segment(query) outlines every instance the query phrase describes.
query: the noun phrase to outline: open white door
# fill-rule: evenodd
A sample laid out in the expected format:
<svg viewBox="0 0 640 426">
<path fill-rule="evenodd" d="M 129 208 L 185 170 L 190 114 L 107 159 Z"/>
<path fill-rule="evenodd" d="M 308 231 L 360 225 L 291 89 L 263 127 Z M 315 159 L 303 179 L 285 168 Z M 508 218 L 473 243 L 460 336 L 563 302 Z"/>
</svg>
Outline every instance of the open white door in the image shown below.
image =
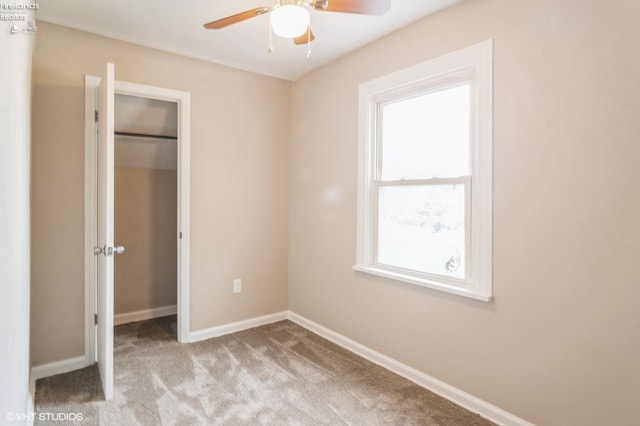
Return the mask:
<svg viewBox="0 0 640 426">
<path fill-rule="evenodd" d="M 97 335 L 98 365 L 103 387 L 105 399 L 110 400 L 113 396 L 113 341 L 114 289 L 114 174 L 114 67 L 113 63 L 108 63 L 101 78 L 98 94 L 98 132 L 97 165 L 97 245 L 95 252 L 97 259 Z"/>
</svg>

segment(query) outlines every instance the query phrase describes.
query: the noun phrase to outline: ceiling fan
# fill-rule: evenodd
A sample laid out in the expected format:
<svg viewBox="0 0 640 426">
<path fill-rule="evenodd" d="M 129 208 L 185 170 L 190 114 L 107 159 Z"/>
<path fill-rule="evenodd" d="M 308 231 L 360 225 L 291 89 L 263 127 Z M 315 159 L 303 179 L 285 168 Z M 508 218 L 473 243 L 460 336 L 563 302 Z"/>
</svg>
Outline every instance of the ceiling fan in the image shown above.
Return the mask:
<svg viewBox="0 0 640 426">
<path fill-rule="evenodd" d="M 204 24 L 205 29 L 220 29 L 239 22 L 271 12 L 270 22 L 273 32 L 282 37 L 293 39 L 294 43 L 298 45 L 310 43 L 315 38 L 311 30 L 309 10 L 382 16 L 390 9 L 391 0 L 277 0 L 273 6 L 258 7 Z"/>
</svg>

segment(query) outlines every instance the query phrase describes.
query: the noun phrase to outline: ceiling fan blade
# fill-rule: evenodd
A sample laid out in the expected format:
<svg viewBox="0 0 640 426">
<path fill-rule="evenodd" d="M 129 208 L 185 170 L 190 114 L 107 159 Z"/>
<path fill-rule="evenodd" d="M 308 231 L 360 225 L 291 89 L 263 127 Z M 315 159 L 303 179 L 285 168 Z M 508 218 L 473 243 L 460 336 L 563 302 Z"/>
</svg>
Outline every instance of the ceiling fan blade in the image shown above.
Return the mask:
<svg viewBox="0 0 640 426">
<path fill-rule="evenodd" d="M 294 38 L 294 43 L 297 45 L 301 45 L 306 44 L 310 41 L 313 41 L 315 38 L 313 33 L 310 28 L 309 26 L 306 32 L 302 35 Z"/>
<path fill-rule="evenodd" d="M 267 13 L 272 9 L 269 7 L 260 7 L 249 10 L 233 15 L 214 21 L 204 24 L 205 29 L 219 29 L 239 22 Z"/>
<path fill-rule="evenodd" d="M 358 14 L 373 15 L 379 16 L 383 15 L 390 10 L 391 4 L 391 0 L 313 0 L 311 6 L 320 11 L 324 11 L 348 13 Z"/>
</svg>

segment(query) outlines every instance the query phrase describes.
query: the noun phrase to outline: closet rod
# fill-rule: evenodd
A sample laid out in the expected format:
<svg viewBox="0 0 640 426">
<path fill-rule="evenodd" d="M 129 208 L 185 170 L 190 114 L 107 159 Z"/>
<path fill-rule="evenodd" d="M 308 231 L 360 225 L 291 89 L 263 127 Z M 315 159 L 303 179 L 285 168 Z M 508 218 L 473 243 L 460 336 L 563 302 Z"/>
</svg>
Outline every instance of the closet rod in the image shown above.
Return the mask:
<svg viewBox="0 0 640 426">
<path fill-rule="evenodd" d="M 139 133 L 123 132 L 122 132 L 117 131 L 113 133 L 118 136 L 142 137 L 151 138 L 162 139 L 173 140 L 177 140 L 177 137 L 173 136 L 161 135 L 155 135 Z"/>
</svg>

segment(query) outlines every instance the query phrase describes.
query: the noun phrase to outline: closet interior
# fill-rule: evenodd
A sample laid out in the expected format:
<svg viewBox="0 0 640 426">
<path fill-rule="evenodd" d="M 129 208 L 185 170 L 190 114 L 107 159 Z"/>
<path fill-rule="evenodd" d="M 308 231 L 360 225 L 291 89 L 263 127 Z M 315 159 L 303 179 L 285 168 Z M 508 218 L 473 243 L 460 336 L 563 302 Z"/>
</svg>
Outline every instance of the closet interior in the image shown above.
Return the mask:
<svg viewBox="0 0 640 426">
<path fill-rule="evenodd" d="M 120 94 L 115 95 L 115 127 L 114 190 L 115 240 L 125 247 L 125 253 L 115 258 L 114 281 L 114 325 L 169 315 L 176 313 L 177 287 L 177 103 Z"/>
</svg>

